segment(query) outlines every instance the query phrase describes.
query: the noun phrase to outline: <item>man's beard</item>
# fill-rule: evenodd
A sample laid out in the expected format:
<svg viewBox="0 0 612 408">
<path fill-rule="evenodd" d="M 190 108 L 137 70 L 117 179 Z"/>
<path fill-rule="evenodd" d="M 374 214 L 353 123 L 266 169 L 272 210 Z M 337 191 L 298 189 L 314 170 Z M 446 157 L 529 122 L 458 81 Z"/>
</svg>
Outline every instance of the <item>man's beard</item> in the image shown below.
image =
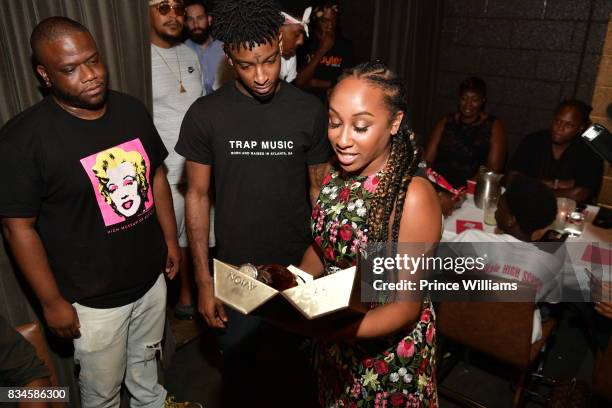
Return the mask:
<svg viewBox="0 0 612 408">
<path fill-rule="evenodd" d="M 56 87 L 52 87 L 52 92 L 57 99 L 67 105 L 73 107 L 90 110 L 96 110 L 102 108 L 106 103 L 108 89 L 106 89 L 99 102 L 94 104 L 88 102 L 84 100 L 80 97 L 66 92 Z"/>
<path fill-rule="evenodd" d="M 158 33 L 159 37 L 166 41 L 167 42 L 173 45 L 175 45 L 181 41 L 181 37 L 180 34 L 176 36 L 169 35 L 165 33 Z"/>
<path fill-rule="evenodd" d="M 198 44 L 203 44 L 209 39 L 211 32 L 211 28 L 210 26 L 201 32 L 195 33 L 194 33 L 190 31 L 189 34 L 190 39 L 194 42 Z"/>
</svg>

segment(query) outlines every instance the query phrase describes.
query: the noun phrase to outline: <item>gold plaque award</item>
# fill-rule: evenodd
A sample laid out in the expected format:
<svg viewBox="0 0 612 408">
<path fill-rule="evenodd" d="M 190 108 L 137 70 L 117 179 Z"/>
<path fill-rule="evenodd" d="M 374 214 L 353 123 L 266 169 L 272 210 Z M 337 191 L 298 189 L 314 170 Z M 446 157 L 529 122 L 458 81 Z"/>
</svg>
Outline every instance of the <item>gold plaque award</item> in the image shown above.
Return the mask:
<svg viewBox="0 0 612 408">
<path fill-rule="evenodd" d="M 356 273 L 356 266 L 351 267 L 295 287 L 283 291 L 282 295 L 308 319 L 314 319 L 349 307 Z"/>
<path fill-rule="evenodd" d="M 236 268 L 230 265 L 214 259 L 214 292 L 216 297 L 243 314 L 248 314 L 261 305 L 279 293 L 278 291 L 268 286 L 246 274 L 241 272 Z"/>
<path fill-rule="evenodd" d="M 367 309 L 360 300 L 360 280 L 357 269 L 355 266 L 315 279 L 310 274 L 291 265 L 286 269 L 296 276 L 297 285 L 281 292 L 243 272 L 238 268 L 218 260 L 214 258 L 214 289 L 215 297 L 231 307 L 244 314 L 248 314 L 280 293 L 286 301 L 284 307 L 294 307 L 305 317 L 310 320 L 315 319 L 341 311 L 349 310 L 361 313 L 366 313 Z"/>
</svg>

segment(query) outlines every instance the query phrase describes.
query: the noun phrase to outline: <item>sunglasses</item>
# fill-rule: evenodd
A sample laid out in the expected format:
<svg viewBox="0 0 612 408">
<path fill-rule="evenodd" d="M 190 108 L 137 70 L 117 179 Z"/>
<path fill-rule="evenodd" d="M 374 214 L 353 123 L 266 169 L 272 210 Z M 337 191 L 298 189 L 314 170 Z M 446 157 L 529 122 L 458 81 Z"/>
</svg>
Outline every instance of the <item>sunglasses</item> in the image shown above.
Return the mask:
<svg viewBox="0 0 612 408">
<path fill-rule="evenodd" d="M 182 4 L 177 4 L 171 5 L 170 3 L 166 2 L 161 2 L 157 7 L 157 9 L 160 15 L 164 16 L 170 13 L 171 10 L 174 10 L 176 16 L 184 16 L 185 14 L 185 6 Z"/>
</svg>

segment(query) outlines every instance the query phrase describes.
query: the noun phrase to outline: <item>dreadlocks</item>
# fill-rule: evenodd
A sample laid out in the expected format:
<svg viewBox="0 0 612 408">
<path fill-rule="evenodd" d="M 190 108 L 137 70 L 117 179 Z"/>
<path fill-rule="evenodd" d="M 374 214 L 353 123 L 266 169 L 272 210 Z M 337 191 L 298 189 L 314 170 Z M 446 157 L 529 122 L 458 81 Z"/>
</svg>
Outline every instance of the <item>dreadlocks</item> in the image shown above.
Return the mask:
<svg viewBox="0 0 612 408">
<path fill-rule="evenodd" d="M 274 1 L 270 0 L 225 0 L 216 2 L 211 14 L 214 18 L 213 33 L 214 38 L 223 42 L 226 49 L 231 48 L 237 49 L 242 46 L 249 50 L 258 45 L 272 42 L 278 37 L 279 29 L 284 19 Z"/>
<path fill-rule="evenodd" d="M 418 165 L 420 153 L 413 135 L 408 123 L 408 117 L 407 91 L 398 76 L 385 65 L 379 62 L 367 62 L 345 72 L 341 79 L 351 76 L 363 79 L 383 91 L 385 103 L 389 110 L 391 121 L 400 110 L 404 115 L 398 131 L 392 138 L 391 152 L 383 175 L 378 185 L 368 213 L 368 237 L 370 242 L 379 242 L 386 241 L 388 236 L 388 226 L 392 212 L 395 210 L 392 227 L 392 241 L 397 243 L 399 236 L 399 229 L 407 188 Z"/>
</svg>

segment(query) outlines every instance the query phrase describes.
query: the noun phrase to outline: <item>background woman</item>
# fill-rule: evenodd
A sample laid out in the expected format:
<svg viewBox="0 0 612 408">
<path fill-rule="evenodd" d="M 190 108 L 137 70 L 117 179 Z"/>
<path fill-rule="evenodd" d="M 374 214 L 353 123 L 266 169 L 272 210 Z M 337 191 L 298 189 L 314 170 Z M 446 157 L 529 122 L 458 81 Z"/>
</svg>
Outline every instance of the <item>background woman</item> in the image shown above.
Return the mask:
<svg viewBox="0 0 612 408">
<path fill-rule="evenodd" d="M 499 173 L 503 171 L 506 158 L 507 142 L 505 131 L 501 121 L 494 116 L 487 114 L 484 110 L 486 99 L 486 83 L 478 77 L 471 77 L 463 81 L 460 85 L 458 112 L 451 114 L 440 119 L 434 128 L 429 138 L 425 153 L 425 159 L 434 171 L 442 175 L 455 189 L 465 185 L 468 180 L 474 178 L 480 166 L 484 165 L 489 169 Z"/>
<path fill-rule="evenodd" d="M 358 66 L 343 76 L 331 95 L 329 111 L 328 136 L 337 156 L 337 163 L 323 182 L 321 193 L 312 215 L 312 229 L 315 242 L 304 255 L 301 268 L 315 275 L 329 274 L 356 263 L 357 254 L 367 242 L 433 243 L 439 240 L 441 224 L 440 207 L 435 193 L 428 181 L 413 176 L 420 158 L 405 121 L 407 106 L 406 91 L 399 78 L 381 63 L 366 63 Z M 337 341 L 321 344 L 316 355 L 321 403 L 325 406 L 403 406 L 420 403 L 422 407 L 438 406 L 434 374 L 435 334 L 435 317 L 430 300 L 412 301 L 396 300 L 371 305 L 370 310 L 359 320 L 336 333 Z"/>
</svg>

